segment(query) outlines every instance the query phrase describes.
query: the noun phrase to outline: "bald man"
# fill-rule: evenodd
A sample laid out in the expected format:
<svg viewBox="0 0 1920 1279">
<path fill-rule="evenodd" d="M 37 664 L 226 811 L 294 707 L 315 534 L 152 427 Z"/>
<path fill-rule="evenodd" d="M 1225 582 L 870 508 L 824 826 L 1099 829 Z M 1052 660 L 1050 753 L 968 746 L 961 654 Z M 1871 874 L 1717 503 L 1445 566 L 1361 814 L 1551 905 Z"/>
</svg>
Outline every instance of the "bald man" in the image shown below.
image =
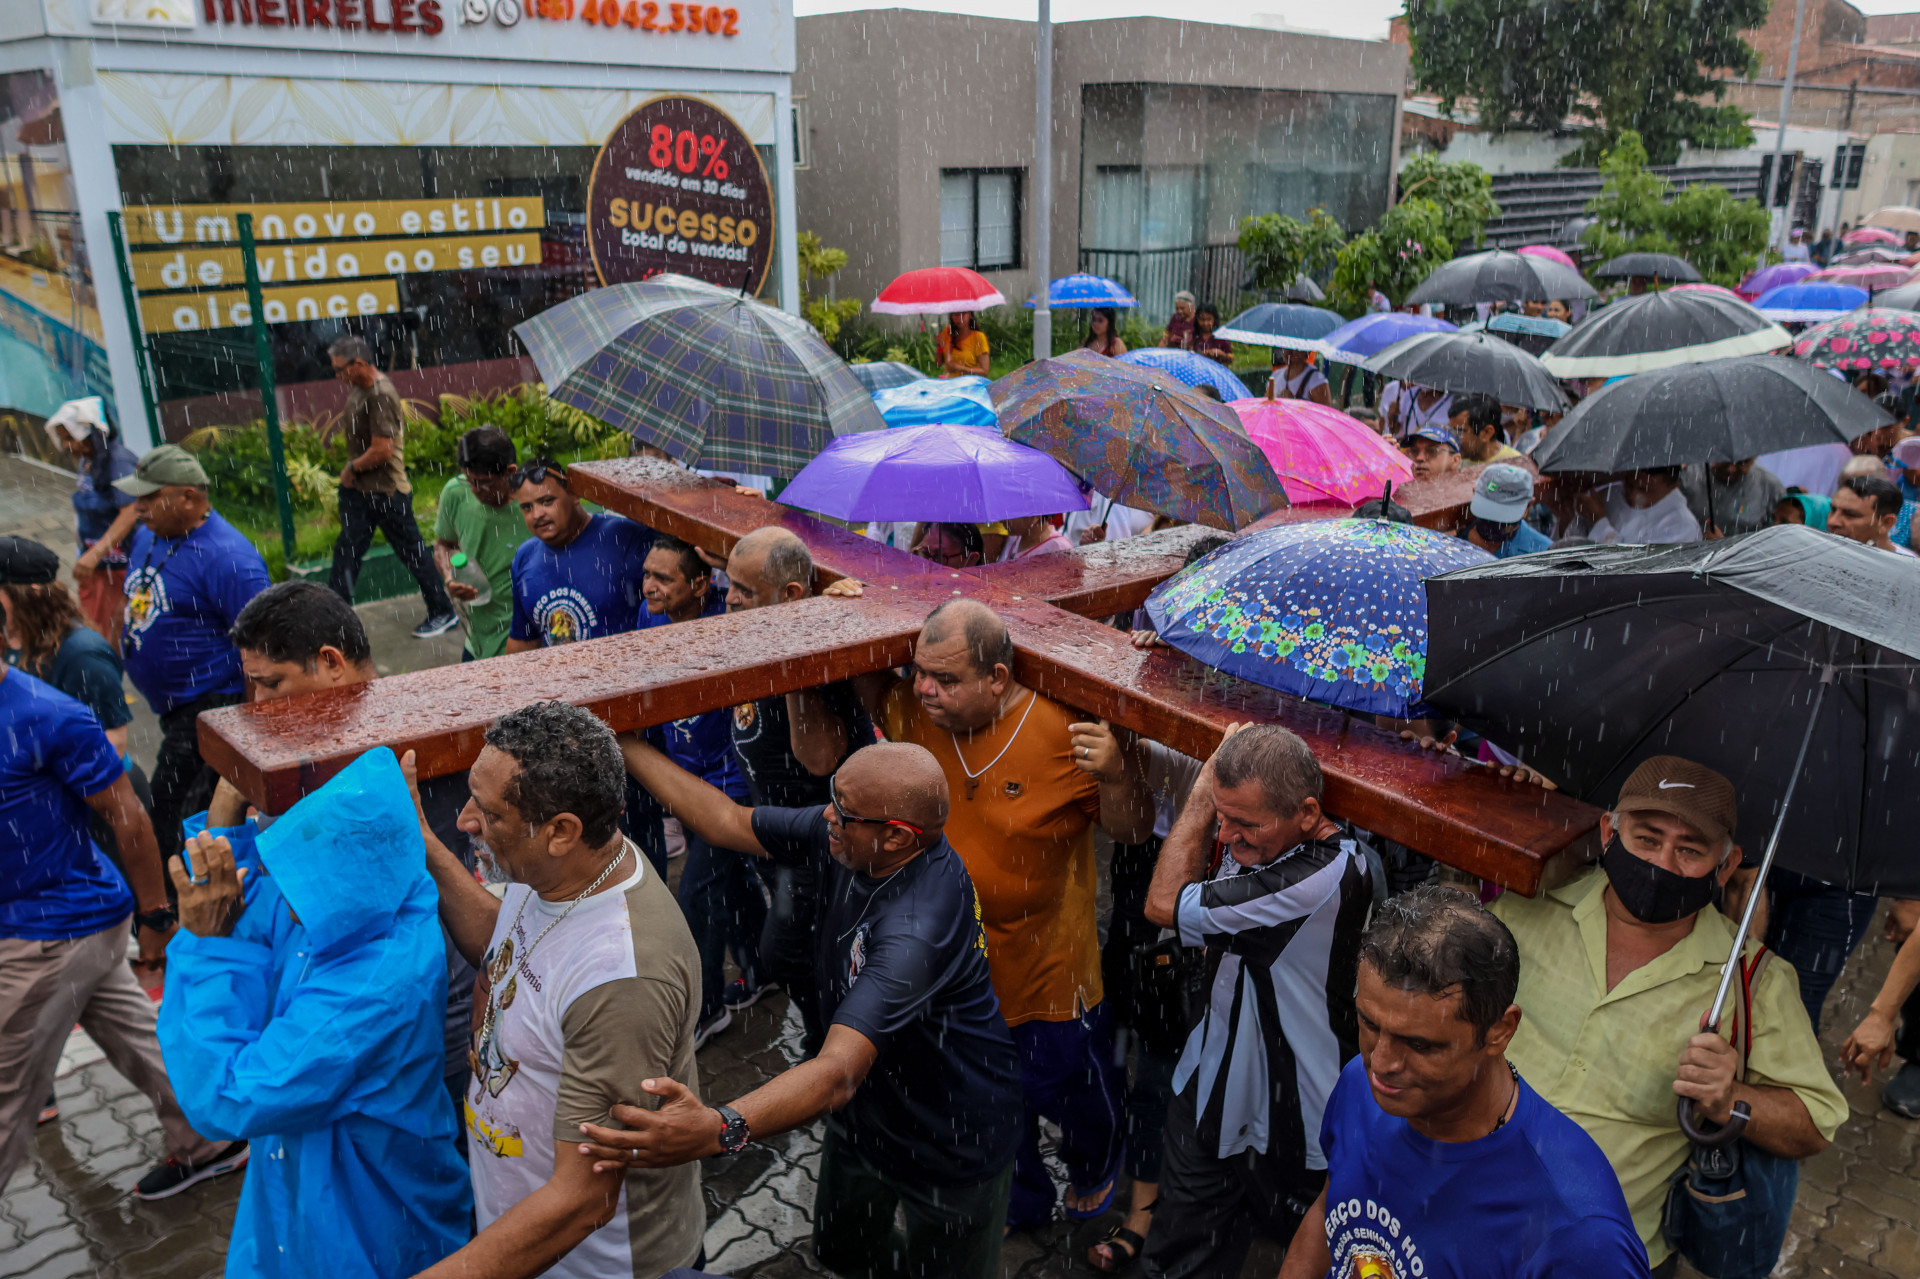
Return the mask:
<svg viewBox="0 0 1920 1279">
<path fill-rule="evenodd" d="M 1061 1130 L 1060 1155 L 1068 1173 L 1065 1212 L 1076 1219 L 1098 1216 L 1112 1201 L 1124 1146 L 1123 1076 L 1114 1059 L 1113 1029 L 1103 997 L 1096 905 L 1095 825 L 1119 843 L 1139 843 L 1151 834 L 1155 809 L 1136 755 L 1075 712 L 1020 684 L 1012 675 L 1013 645 L 1005 623 L 986 605 L 963 597 L 930 613 L 918 638 L 909 679 L 861 681 L 863 696 L 889 740 L 923 745 L 941 765 L 954 805 L 947 831 L 979 890 L 995 990 L 1021 1056 L 1026 1111 L 1008 1218 L 1013 1229 L 1051 1222 L 1061 1195 L 1039 1150 L 1040 1121 L 1050 1120 Z"/>
<path fill-rule="evenodd" d="M 582 1125 L 583 1151 L 601 1159 L 596 1172 L 622 1165 L 664 1167 L 739 1152 L 752 1141 L 797 1128 L 829 1113 L 814 1206 L 813 1253 L 834 1272 L 992 1279 L 997 1273 L 1021 1114 L 1020 1063 L 990 982 L 979 904 L 966 868 L 942 834 L 950 809 L 946 779 L 935 757 L 918 745 L 873 744 L 850 757 L 831 778 L 828 803 L 819 807 L 745 807 L 682 769 L 638 736 L 621 738 L 629 771 L 691 830 L 713 845 L 813 869 L 821 888 L 822 913 L 815 951 L 815 975 L 828 1030 L 820 1053 L 728 1105 L 709 1106 L 672 1078 L 635 1081 L 661 1101 L 654 1111 L 615 1105 L 610 1113 L 624 1130 Z"/>
<path fill-rule="evenodd" d="M 850 684 L 841 681 L 818 688 L 771 696 L 732 708 L 732 742 L 754 806 L 819 808 L 828 802 L 828 779 L 853 751 L 875 742 L 873 725 Z M 803 1023 L 803 1052 L 810 1057 L 821 1049 L 826 1032 L 813 975 L 818 888 L 808 866 L 756 861 L 772 901 L 760 941 L 761 962 L 767 981 L 750 988 L 744 976 L 727 987 L 722 997 L 730 1011 L 752 1005 L 774 984 L 784 986 Z M 738 541 L 724 565 L 729 581 L 727 609 L 733 612 L 798 602 L 812 595 L 813 567 L 808 547 L 793 532 L 777 526 L 752 531 Z M 809 732 L 795 733 L 793 725 L 809 725 Z"/>
</svg>

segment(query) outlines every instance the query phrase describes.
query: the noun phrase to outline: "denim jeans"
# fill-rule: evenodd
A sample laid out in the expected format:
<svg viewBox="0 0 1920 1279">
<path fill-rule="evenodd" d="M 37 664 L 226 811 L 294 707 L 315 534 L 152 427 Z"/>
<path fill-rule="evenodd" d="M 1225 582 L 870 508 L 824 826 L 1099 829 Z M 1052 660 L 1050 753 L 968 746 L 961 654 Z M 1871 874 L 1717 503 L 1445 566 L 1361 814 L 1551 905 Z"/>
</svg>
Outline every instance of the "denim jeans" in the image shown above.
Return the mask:
<svg viewBox="0 0 1920 1279">
<path fill-rule="evenodd" d="M 1876 897 L 1853 893 L 1777 867 L 1769 876 L 1770 909 L 1767 942 L 1778 956 L 1792 964 L 1798 977 L 1801 996 L 1817 1035 L 1820 1026 L 1822 1005 L 1847 961 L 1868 929 L 1877 907 Z"/>
<path fill-rule="evenodd" d="M 700 955 L 702 970 L 702 998 L 700 1019 L 703 1023 L 721 1012 L 725 954 L 731 949 L 743 977 L 752 985 L 761 980 L 760 941 L 767 909 L 760 882 L 747 854 L 711 846 L 690 830 L 686 832 L 686 856 L 678 897 Z"/>
<path fill-rule="evenodd" d="M 335 545 L 328 585 L 352 605 L 356 580 L 376 528 L 385 533 L 390 548 L 418 583 L 430 617 L 441 617 L 453 613 L 451 601 L 414 517 L 410 493 L 368 493 L 355 488 L 338 489 L 341 530 Z"/>
</svg>

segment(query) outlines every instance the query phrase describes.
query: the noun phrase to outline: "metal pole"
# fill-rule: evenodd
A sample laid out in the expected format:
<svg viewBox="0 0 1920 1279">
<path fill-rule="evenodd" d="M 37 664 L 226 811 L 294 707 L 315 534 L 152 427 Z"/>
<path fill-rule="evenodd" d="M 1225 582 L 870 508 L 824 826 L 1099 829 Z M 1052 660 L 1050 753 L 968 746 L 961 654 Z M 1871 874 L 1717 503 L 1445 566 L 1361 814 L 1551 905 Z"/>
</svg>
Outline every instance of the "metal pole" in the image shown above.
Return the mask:
<svg viewBox="0 0 1920 1279">
<path fill-rule="evenodd" d="M 264 313 L 264 302 L 256 255 L 252 214 L 244 212 L 237 214 L 255 355 L 257 382 L 262 398 L 285 563 L 291 568 L 295 554 L 295 539 L 290 492 L 277 404 L 277 392 L 270 339 Z"/>
<path fill-rule="evenodd" d="M 1797 69 L 1797 62 L 1805 10 L 1805 0 L 1796 0 L 1794 28 L 1789 53 L 1789 58 L 1783 83 L 1776 140 L 1769 171 L 1770 189 L 1765 193 L 1766 205 L 1770 215 L 1779 186 L 1781 166 L 1791 101 Z M 1782 233 L 1779 241 L 1773 245 L 1777 248 L 1784 242 L 1786 228 L 1791 221 L 1793 192 L 1789 184 L 1786 217 L 1782 219 Z"/>
<path fill-rule="evenodd" d="M 1052 173 L 1051 152 L 1053 33 L 1050 12 L 1050 0 L 1038 0 L 1036 64 L 1036 110 L 1034 180 L 1034 267 L 1037 279 L 1033 332 L 1033 358 L 1048 359 L 1052 353 L 1052 327 L 1049 292 L 1051 275 L 1050 252 Z"/>
<path fill-rule="evenodd" d="M 121 211 L 109 211 L 107 216 L 129 327 L 132 335 L 143 407 L 149 431 L 148 439 L 156 446 L 162 442 L 148 360 L 148 345 L 138 308 L 137 295 L 133 284 L 125 242 Z"/>
</svg>

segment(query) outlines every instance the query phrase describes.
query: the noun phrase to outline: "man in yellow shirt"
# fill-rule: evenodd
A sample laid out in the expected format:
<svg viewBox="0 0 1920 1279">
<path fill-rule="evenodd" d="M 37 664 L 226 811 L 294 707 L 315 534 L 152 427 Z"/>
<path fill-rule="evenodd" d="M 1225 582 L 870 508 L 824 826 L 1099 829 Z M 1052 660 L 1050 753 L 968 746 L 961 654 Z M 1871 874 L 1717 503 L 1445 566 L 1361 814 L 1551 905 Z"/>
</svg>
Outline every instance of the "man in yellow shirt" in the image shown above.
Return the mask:
<svg viewBox="0 0 1920 1279">
<path fill-rule="evenodd" d="M 1462 465 L 1510 461 L 1523 457 L 1520 452 L 1503 441 L 1500 432 L 1504 413 L 1503 406 L 1491 396 L 1475 393 L 1453 396 L 1448 426 L 1458 441 Z"/>
<path fill-rule="evenodd" d="M 975 313 L 967 311 L 950 314 L 948 324 L 936 338 L 936 357 L 941 367 L 941 378 L 972 375 L 988 376 L 990 351 L 987 336 L 975 327 Z"/>
<path fill-rule="evenodd" d="M 1021 1055 L 1026 1114 L 1007 1222 L 1012 1229 L 1050 1221 L 1057 1193 L 1038 1151 L 1038 1125 L 1043 1117 L 1059 1125 L 1069 1178 L 1066 1213 L 1077 1220 L 1099 1215 L 1111 1200 L 1124 1140 L 1123 1078 L 1114 1061 L 1112 1030 L 1104 1004 L 1096 919 L 1095 824 L 1121 843 L 1139 842 L 1151 833 L 1155 809 L 1143 774 L 1129 762 L 1135 753 L 1111 749 L 1113 737 L 1012 678 L 1013 646 L 1004 621 L 978 601 L 956 599 L 930 613 L 920 634 L 909 679 L 870 678 L 856 684 L 888 740 L 925 746 L 947 775 L 952 807 L 945 830 L 979 892 L 993 988 Z M 796 738 L 809 727 L 795 721 Z"/>
<path fill-rule="evenodd" d="M 1659 1230 L 1667 1184 L 1688 1158 L 1689 1143 L 1677 1124 L 1676 1098 L 1690 1098 L 1698 1118 L 1723 1125 L 1739 1101 L 1752 1111 L 1745 1140 L 1784 1158 L 1806 1159 L 1826 1148 L 1849 1110 L 1826 1068 L 1789 964 L 1776 959 L 1763 966 L 1753 992 L 1752 1050 L 1743 1081 L 1737 1078 L 1740 1058 L 1723 1034 L 1698 1031 L 1733 943 L 1734 926 L 1710 903 L 1740 864 L 1735 791 L 1725 777 L 1703 766 L 1671 755 L 1646 759 L 1625 781 L 1613 810 L 1600 819 L 1605 849 L 1601 865 L 1534 899 L 1506 893 L 1491 906 L 1517 939 L 1522 964 L 1517 1002 L 1526 1012 L 1508 1054 L 1530 1086 L 1584 1129 L 1603 1150 L 1617 1175 L 1657 1276 L 1671 1274 L 1678 1261 Z"/>
</svg>

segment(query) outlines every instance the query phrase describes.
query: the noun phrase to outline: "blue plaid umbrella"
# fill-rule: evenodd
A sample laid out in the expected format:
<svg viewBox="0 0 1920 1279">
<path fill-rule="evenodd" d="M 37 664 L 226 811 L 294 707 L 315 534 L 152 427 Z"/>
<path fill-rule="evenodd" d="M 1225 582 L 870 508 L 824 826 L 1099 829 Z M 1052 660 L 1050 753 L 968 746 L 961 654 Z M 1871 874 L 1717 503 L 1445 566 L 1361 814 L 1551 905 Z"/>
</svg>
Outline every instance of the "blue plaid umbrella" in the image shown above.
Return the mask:
<svg viewBox="0 0 1920 1279">
<path fill-rule="evenodd" d="M 741 295 L 682 275 L 664 274 L 643 282 L 621 284 L 577 295 L 513 329 L 531 354 L 551 397 L 624 429 L 642 442 L 660 447 L 687 465 L 791 477 L 839 435 L 886 427 L 867 390 L 806 321 Z"/>
<path fill-rule="evenodd" d="M 890 428 L 931 424 L 997 427 L 998 421 L 988 389 L 988 379 L 977 375 L 942 379 L 923 379 L 901 387 L 875 393 L 872 400 Z"/>
<path fill-rule="evenodd" d="M 872 393 L 904 386 L 924 379 L 927 375 L 912 366 L 896 361 L 872 361 L 849 364 L 850 371 Z"/>
<path fill-rule="evenodd" d="M 1138 305 L 1137 300 L 1119 283 L 1099 276 L 1085 273 L 1078 273 L 1052 280 L 1048 290 L 1048 302 L 1051 309 L 1131 308 Z M 1024 304 L 1031 309 L 1037 304 L 1033 298 Z"/>
<path fill-rule="evenodd" d="M 1205 664 L 1260 685 L 1353 711 L 1413 719 L 1419 714 L 1428 643 L 1426 577 L 1494 559 L 1464 539 L 1408 524 L 1351 519 L 1283 525 L 1237 538 L 1162 584 L 1147 601 L 1148 615 L 1166 643 Z"/>
<path fill-rule="evenodd" d="M 1161 370 L 1188 386 L 1209 385 L 1218 391 L 1223 401 L 1252 398 L 1252 393 L 1241 380 L 1216 361 L 1189 351 L 1172 348 L 1149 347 L 1129 351 L 1119 357 L 1122 362 Z"/>
</svg>

